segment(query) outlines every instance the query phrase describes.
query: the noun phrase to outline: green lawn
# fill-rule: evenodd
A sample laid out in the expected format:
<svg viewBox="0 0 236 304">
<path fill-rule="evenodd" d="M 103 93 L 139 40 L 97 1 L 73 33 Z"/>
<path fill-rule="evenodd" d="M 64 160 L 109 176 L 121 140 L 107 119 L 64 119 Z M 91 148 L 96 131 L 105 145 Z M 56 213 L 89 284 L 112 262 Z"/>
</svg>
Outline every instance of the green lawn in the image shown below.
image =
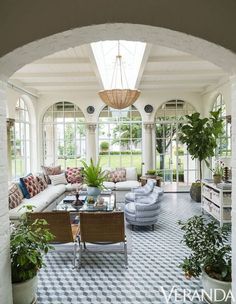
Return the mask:
<svg viewBox="0 0 236 304">
<path fill-rule="evenodd" d="M 105 155 L 100 155 L 100 163 L 102 167 L 109 167 L 113 168 L 124 167 L 136 167 L 137 169 L 137 173 L 140 174 L 141 172 L 141 168 L 142 158 L 141 154 L 135 154 L 137 155 L 132 155 L 132 159 L 131 160 L 131 155 L 109 155 L 111 156 Z M 110 164 L 109 161 L 109 157 L 110 159 Z M 121 163 L 120 161 L 121 159 Z"/>
</svg>

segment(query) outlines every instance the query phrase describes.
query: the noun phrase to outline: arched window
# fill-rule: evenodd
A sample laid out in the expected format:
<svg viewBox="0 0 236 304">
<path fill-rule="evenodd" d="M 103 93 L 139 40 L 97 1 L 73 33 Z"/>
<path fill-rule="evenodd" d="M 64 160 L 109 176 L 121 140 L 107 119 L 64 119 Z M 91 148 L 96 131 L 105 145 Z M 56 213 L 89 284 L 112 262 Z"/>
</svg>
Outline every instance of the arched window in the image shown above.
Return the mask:
<svg viewBox="0 0 236 304">
<path fill-rule="evenodd" d="M 218 142 L 218 144 L 215 153 L 216 158 L 219 157 L 231 156 L 231 125 L 228 120 L 227 118 L 226 111 L 226 106 L 223 100 L 223 98 L 222 94 L 219 94 L 216 99 L 215 103 L 213 105 L 213 111 L 217 111 L 217 110 L 221 109 L 220 114 L 220 115 L 223 120 L 223 132 L 221 136 L 219 137 Z"/>
<path fill-rule="evenodd" d="M 28 108 L 22 96 L 17 102 L 15 110 L 15 122 L 13 130 L 12 128 L 11 142 L 12 140 L 11 147 L 11 154 L 12 164 L 11 162 L 12 170 L 12 178 L 18 178 L 22 176 L 31 171 L 31 145 L 30 126 L 30 122 Z"/>
<path fill-rule="evenodd" d="M 160 106 L 156 113 L 156 127 L 155 131 L 156 135 L 156 168 L 163 179 L 163 181 L 166 186 L 166 190 L 171 191 L 182 191 L 188 190 L 189 186 L 196 178 L 196 165 L 189 155 L 185 145 L 180 142 L 178 134 L 181 127 L 184 122 L 185 116 L 196 112 L 192 105 L 182 100 L 170 100 Z"/>
<path fill-rule="evenodd" d="M 45 113 L 42 121 L 43 137 L 44 165 L 61 165 L 64 170 L 67 167 L 76 167 L 81 165 L 81 159 L 84 159 L 86 151 L 85 142 L 85 119 L 81 110 L 74 104 L 70 102 L 64 101 L 53 104 Z"/>
<path fill-rule="evenodd" d="M 99 135 L 99 154 L 102 166 L 114 168 L 121 167 L 128 167 L 135 166 L 140 174 L 141 173 L 142 151 L 141 145 L 142 139 L 142 120 L 139 112 L 134 105 L 122 110 L 116 110 L 107 106 L 103 108 L 100 114 L 98 127 Z"/>
</svg>

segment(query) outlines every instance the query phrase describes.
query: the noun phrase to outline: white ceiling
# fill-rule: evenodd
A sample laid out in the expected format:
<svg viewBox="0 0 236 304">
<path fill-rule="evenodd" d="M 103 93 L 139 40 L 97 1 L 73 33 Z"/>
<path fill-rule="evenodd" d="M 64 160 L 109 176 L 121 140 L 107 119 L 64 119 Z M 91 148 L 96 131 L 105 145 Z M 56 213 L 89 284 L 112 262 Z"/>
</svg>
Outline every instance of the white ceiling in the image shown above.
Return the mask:
<svg viewBox="0 0 236 304">
<path fill-rule="evenodd" d="M 209 88 L 220 83 L 228 78 L 228 75 L 218 67 L 211 63 L 200 59 L 186 53 L 160 46 L 152 45 L 146 45 L 136 84 L 136 87 L 142 90 L 178 89 L 184 91 L 199 92 L 203 92 Z M 103 89 L 102 80 L 90 45 L 84 45 L 56 53 L 41 59 L 25 66 L 18 71 L 10 78 L 10 82 L 20 85 L 29 90 L 32 89 L 39 94 L 47 92 L 70 90 L 92 90 L 97 91 Z"/>
</svg>

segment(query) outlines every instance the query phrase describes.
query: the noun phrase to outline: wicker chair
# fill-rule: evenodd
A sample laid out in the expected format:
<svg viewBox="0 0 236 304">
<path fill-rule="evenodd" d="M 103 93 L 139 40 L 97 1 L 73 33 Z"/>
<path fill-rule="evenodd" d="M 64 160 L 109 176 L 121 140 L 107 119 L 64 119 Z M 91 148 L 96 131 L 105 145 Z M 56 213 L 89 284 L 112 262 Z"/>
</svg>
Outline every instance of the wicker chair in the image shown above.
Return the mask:
<svg viewBox="0 0 236 304">
<path fill-rule="evenodd" d="M 71 224 L 70 220 L 70 216 L 69 212 L 60 211 L 58 212 L 39 212 L 29 213 L 28 216 L 29 220 L 44 219 L 46 220 L 48 224 L 48 228 L 50 231 L 55 237 L 52 243 L 55 244 L 73 243 L 74 244 L 73 249 L 73 265 L 75 268 L 76 259 L 76 255 L 78 243 L 79 228 L 79 224 Z"/>
<path fill-rule="evenodd" d="M 79 268 L 81 265 L 81 261 L 83 248 L 81 243 L 84 243 L 84 248 L 87 241 L 89 243 L 94 243 L 103 245 L 124 242 L 124 250 L 125 266 L 128 267 L 127 248 L 126 239 L 125 235 L 124 214 L 123 212 L 80 212 L 80 229 L 79 242 L 80 246 L 79 263 Z"/>
</svg>

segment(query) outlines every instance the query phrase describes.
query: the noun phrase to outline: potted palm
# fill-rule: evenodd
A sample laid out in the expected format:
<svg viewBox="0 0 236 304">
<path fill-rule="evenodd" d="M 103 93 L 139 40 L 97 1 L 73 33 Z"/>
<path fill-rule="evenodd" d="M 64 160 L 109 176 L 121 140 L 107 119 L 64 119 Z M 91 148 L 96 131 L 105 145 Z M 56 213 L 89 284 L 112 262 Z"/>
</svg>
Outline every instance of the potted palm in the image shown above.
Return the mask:
<svg viewBox="0 0 236 304">
<path fill-rule="evenodd" d="M 92 159 L 90 159 L 90 163 L 89 166 L 86 162 L 82 161 L 84 168 L 83 174 L 84 176 L 84 181 L 87 185 L 87 189 L 88 195 L 89 196 L 97 197 L 101 192 L 102 189 L 104 188 L 103 183 L 107 178 L 107 173 L 106 171 L 102 171 L 102 169 L 100 166 L 100 159 L 95 165 Z"/>
<path fill-rule="evenodd" d="M 200 118 L 200 113 L 196 112 L 191 115 L 186 115 L 187 122 L 182 125 L 179 138 L 182 143 L 186 144 L 188 150 L 192 158 L 193 159 L 197 159 L 199 162 L 200 180 L 192 184 L 190 191 L 191 198 L 199 202 L 201 201 L 201 191 L 202 169 L 202 165 L 204 161 L 208 168 L 209 166 L 208 158 L 213 157 L 215 153 L 215 149 L 217 146 L 217 140 L 222 132 L 223 130 L 223 121 L 220 115 L 221 108 L 220 110 L 214 112 L 210 112 L 210 118 Z"/>
<path fill-rule="evenodd" d="M 39 270 L 43 265 L 43 255 L 47 253 L 52 247 L 49 243 L 54 237 L 46 227 L 47 223 L 45 220 L 38 220 L 31 222 L 27 219 L 27 215 L 26 213 L 21 216 L 18 226 L 16 227 L 12 227 L 12 231 L 10 239 L 11 272 L 12 272 L 13 301 L 13 304 L 32 304 L 36 297 L 37 287 L 37 274 Z M 28 207 L 27 207 L 27 209 L 33 209 Z"/>
<path fill-rule="evenodd" d="M 179 221 L 179 224 L 184 234 L 182 242 L 192 251 L 189 256 L 184 258 L 183 262 L 180 266 L 183 270 L 187 278 L 198 277 L 201 275 L 202 283 L 205 293 L 205 297 L 208 302 L 221 304 L 224 303 L 231 303 L 232 294 L 231 289 L 231 283 L 232 279 L 231 274 L 231 247 L 228 240 L 230 227 L 229 226 L 219 227 L 218 223 L 214 220 L 209 222 L 202 216 L 195 216 L 184 222 Z"/>
</svg>

